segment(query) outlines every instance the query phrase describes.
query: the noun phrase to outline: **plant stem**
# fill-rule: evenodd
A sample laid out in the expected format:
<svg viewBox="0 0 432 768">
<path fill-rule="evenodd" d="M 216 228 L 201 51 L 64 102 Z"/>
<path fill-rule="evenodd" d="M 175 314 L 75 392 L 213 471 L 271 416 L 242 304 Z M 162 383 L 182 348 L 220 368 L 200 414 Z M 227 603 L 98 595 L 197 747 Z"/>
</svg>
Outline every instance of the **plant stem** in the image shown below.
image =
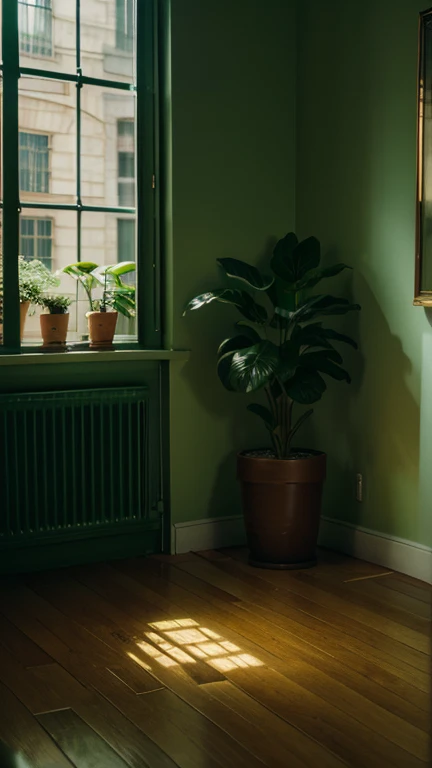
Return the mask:
<svg viewBox="0 0 432 768">
<path fill-rule="evenodd" d="M 277 426 L 281 423 L 278 418 L 278 408 L 274 398 L 271 392 L 270 387 L 265 387 L 264 390 L 268 400 L 274 422 Z M 280 438 L 274 432 L 270 432 L 272 442 L 277 458 L 280 459 L 282 458 L 282 447 Z"/>
</svg>

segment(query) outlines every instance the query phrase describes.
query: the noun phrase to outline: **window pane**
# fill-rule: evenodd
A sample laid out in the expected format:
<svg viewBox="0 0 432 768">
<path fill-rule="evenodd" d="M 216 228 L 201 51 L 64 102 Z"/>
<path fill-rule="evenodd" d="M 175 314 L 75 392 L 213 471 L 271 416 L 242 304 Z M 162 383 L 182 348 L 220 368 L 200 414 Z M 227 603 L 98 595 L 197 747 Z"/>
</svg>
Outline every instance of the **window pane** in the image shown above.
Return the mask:
<svg viewBox="0 0 432 768">
<path fill-rule="evenodd" d="M 73 84 L 51 80 L 21 77 L 19 83 L 19 139 L 20 187 L 22 200 L 29 201 L 41 199 L 59 203 L 76 203 L 76 89 Z"/>
<path fill-rule="evenodd" d="M 82 199 L 85 204 L 134 207 L 135 170 L 135 115 L 136 99 L 133 93 L 95 86 L 83 86 L 82 91 L 81 146 L 82 156 L 81 167 Z M 126 179 L 130 190 L 120 199 L 119 185 L 122 179 Z"/>
<path fill-rule="evenodd" d="M 74 0 L 64 0 L 60 4 L 59 0 L 18 0 L 18 17 L 20 61 L 21 66 L 29 66 L 46 69 L 53 71 L 72 72 L 76 71 L 76 4 Z"/>
<path fill-rule="evenodd" d="M 84 75 L 107 79 L 134 82 L 135 78 L 136 16 L 136 0 L 105 0 L 102 14 L 100 3 L 92 2 L 81 2 L 81 45 L 82 67 Z"/>
<path fill-rule="evenodd" d="M 52 32 L 52 11 L 51 0 L 18 0 L 19 45 L 20 53 L 45 57 L 51 57 L 53 53 Z"/>
<path fill-rule="evenodd" d="M 136 261 L 135 225 L 135 216 L 121 217 L 117 214 L 82 212 L 81 261 L 91 261 L 99 265 L 114 265 L 119 262 Z M 117 322 L 116 334 L 122 336 L 135 337 L 136 331 L 136 322 L 134 318 L 129 318 L 120 311 Z M 125 286 L 132 290 L 123 303 L 129 310 L 130 305 L 128 298 L 134 301 L 135 295 L 134 291 L 136 284 L 136 270 L 121 275 L 120 279 Z M 100 297 L 100 291 L 95 291 L 96 298 Z"/>
<path fill-rule="evenodd" d="M 62 269 L 67 265 L 77 261 L 77 212 L 52 210 L 25 209 L 20 216 L 20 252 L 24 257 L 26 261 L 37 259 L 53 274 Z M 68 340 L 79 340 L 85 329 L 86 323 L 85 312 L 80 325 L 78 321 L 76 300 L 77 286 L 73 279 L 64 274 L 59 274 L 60 285 L 47 285 L 44 292 L 50 295 L 59 294 L 68 296 L 73 302 L 69 309 L 69 321 Z M 24 344 L 41 344 L 41 338 L 39 317 L 42 311 L 41 307 L 32 307 L 26 318 L 23 340 Z"/>
</svg>

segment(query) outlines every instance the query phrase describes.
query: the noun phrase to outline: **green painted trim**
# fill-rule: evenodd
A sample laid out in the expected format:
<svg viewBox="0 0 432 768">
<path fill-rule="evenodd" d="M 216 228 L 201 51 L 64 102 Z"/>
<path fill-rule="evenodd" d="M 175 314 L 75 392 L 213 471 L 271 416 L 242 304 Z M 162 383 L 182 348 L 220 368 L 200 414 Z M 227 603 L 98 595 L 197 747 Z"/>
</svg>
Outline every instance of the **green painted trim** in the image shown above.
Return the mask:
<svg viewBox="0 0 432 768">
<path fill-rule="evenodd" d="M 137 283 L 138 305 L 138 336 L 140 343 L 147 347 L 161 346 L 160 318 L 156 317 L 156 294 L 158 290 L 155 245 L 156 226 L 155 221 L 155 190 L 153 186 L 153 178 L 155 171 L 154 114 L 155 110 L 154 51 L 153 0 L 142 0 L 137 5 L 137 36 L 141 43 L 137 49 L 136 71 L 137 75 L 137 166 L 140 170 L 137 180 L 137 210 L 146 212 L 146 216 L 138 215 L 137 224 L 137 243 L 138 264 Z M 147 258 L 141 258 L 144 253 Z"/>
<path fill-rule="evenodd" d="M 109 79 L 88 77 L 80 73 L 76 74 L 72 74 L 49 70 L 38 69 L 36 68 L 21 67 L 20 70 L 21 75 L 26 76 L 37 77 L 41 79 L 55 79 L 60 81 L 80 83 L 82 85 L 90 85 L 113 88 L 118 90 L 135 91 L 137 87 L 132 83 L 127 83 Z"/>
<path fill-rule="evenodd" d="M 0 561 L 0 574 L 12 574 L 30 572 L 70 566 L 93 562 L 98 562 L 153 554 L 161 552 L 160 539 L 160 526 L 149 530 L 144 527 L 139 531 L 100 537 L 63 542 L 42 543 L 38 542 L 38 546 L 28 546 L 20 548 L 13 548 L 2 551 Z"/>
<path fill-rule="evenodd" d="M 189 359 L 190 352 L 186 350 L 126 350 L 90 351 L 71 351 L 60 353 L 46 353 L 40 352 L 16 354 L 8 354 L 0 355 L 0 366 L 10 366 L 50 364 L 65 364 L 113 362 L 173 361 L 185 361 Z"/>
<path fill-rule="evenodd" d="M 136 209 L 132 208 L 109 206 L 95 206 L 82 204 L 78 203 L 74 204 L 62 204 L 34 202 L 24 202 L 23 200 L 20 204 L 22 209 L 23 208 L 54 210 L 60 210 L 90 212 L 101 212 L 127 214 L 136 214 Z"/>
<path fill-rule="evenodd" d="M 174 293 L 173 278 L 173 224 L 172 181 L 172 93 L 171 70 L 171 7 L 170 0 L 160 0 L 158 7 L 159 14 L 158 19 L 159 69 L 161 97 L 159 101 L 159 132 L 162 149 L 160 156 L 160 182 L 159 187 L 161 230 L 161 251 L 163 255 L 162 270 L 163 298 L 163 347 L 170 348 L 173 344 L 173 329 L 174 325 L 173 314 Z"/>
<path fill-rule="evenodd" d="M 18 32 L 18 6 L 16 2 L 3 3 L 2 45 L 3 55 L 3 114 L 2 119 L 3 137 L 3 190 L 7 192 L 4 196 L 2 237 L 3 257 L 3 281 L 4 345 L 12 349 L 19 348 L 20 341 L 19 270 L 18 256 L 19 248 L 19 180 L 18 139 L 19 135 L 18 104 L 19 55 Z"/>
</svg>

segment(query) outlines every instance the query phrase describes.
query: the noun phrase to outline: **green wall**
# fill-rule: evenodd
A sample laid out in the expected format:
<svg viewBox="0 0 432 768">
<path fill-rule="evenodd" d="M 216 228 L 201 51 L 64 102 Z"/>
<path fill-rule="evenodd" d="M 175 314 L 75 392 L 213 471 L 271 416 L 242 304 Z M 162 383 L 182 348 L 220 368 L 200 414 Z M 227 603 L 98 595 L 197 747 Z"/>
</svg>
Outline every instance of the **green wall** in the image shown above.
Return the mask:
<svg viewBox="0 0 432 768">
<path fill-rule="evenodd" d="M 235 313 L 225 306 L 212 306 L 182 319 L 182 311 L 188 299 L 203 290 L 218 286 L 220 279 L 215 259 L 230 256 L 259 263 L 275 239 L 295 226 L 295 19 L 292 2 L 283 0 L 172 0 L 172 69 L 174 317 L 174 347 L 192 349 L 191 360 L 183 365 L 173 364 L 171 384 L 171 428 L 172 522 L 240 513 L 235 473 L 235 451 L 261 443 L 264 436 L 251 415 L 246 414 L 244 398 L 225 392 L 215 373 L 215 355 L 219 342 L 232 332 Z"/>
<path fill-rule="evenodd" d="M 361 5 L 333 0 L 303 0 L 299 3 L 297 161 L 297 228 L 300 235 L 316 234 L 333 257 L 353 265 L 354 272 L 334 287 L 351 292 L 364 308 L 358 318 L 342 323 L 356 333 L 362 353 L 347 356 L 355 379 L 349 391 L 335 384 L 319 406 L 308 439 L 329 452 L 329 474 L 325 504 L 325 515 L 432 546 L 431 502 L 432 494 L 432 320 L 422 308 L 413 308 L 415 213 L 416 139 L 416 81 L 418 12 L 425 7 L 416 0 L 366 0 Z M 365 496 L 363 504 L 355 502 L 355 473 L 363 472 Z"/>
</svg>

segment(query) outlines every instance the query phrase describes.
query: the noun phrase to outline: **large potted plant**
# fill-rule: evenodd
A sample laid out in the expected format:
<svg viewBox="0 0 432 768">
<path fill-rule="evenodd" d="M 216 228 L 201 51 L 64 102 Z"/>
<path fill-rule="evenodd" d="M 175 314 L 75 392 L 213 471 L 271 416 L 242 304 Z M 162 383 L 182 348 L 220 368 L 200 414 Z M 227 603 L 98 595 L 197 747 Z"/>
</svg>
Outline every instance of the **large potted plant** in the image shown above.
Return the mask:
<svg viewBox="0 0 432 768">
<path fill-rule="evenodd" d="M 34 259 L 27 261 L 23 256 L 19 256 L 19 289 L 20 311 L 20 335 L 22 340 L 27 314 L 31 305 L 40 305 L 43 292 L 53 287 L 57 287 L 60 282 L 58 278 L 50 272 L 44 264 L 40 260 Z"/>
<path fill-rule="evenodd" d="M 135 288 L 121 280 L 122 276 L 135 270 L 136 266 L 134 262 L 121 262 L 115 265 L 99 266 L 92 262 L 77 262 L 67 266 L 62 270 L 83 286 L 89 302 L 89 310 L 87 314 L 90 344 L 91 348 L 106 348 L 112 346 L 119 312 L 126 317 L 131 319 L 135 314 Z M 94 290 L 100 288 L 101 298 L 95 298 Z"/>
<path fill-rule="evenodd" d="M 65 348 L 69 321 L 69 314 L 68 310 L 72 300 L 67 296 L 56 294 L 54 295 L 43 295 L 40 299 L 40 304 L 48 312 L 40 314 L 40 323 L 44 349 L 60 351 Z"/>
<path fill-rule="evenodd" d="M 300 568 L 315 565 L 322 491 L 326 471 L 326 457 L 323 452 L 294 447 L 294 440 L 299 430 L 314 411 L 310 408 L 296 414 L 297 406 L 307 406 L 319 400 L 327 388 L 323 375 L 349 383 L 351 378 L 342 365 L 342 357 L 333 345 L 336 341 L 358 347 L 353 339 L 323 325 L 321 318 L 359 310 L 360 306 L 345 299 L 311 292 L 321 280 L 337 275 L 348 266 L 342 263 L 320 268 L 320 244 L 314 236 L 300 242 L 294 233 L 289 233 L 276 244 L 270 264 L 271 274 L 263 275 L 257 268 L 237 259 L 223 258 L 217 260 L 230 282 L 226 286 L 198 295 L 188 303 L 185 311 L 196 310 L 213 302 L 232 304 L 243 318 L 237 323 L 237 334 L 222 341 L 217 354 L 217 372 L 222 383 L 229 391 L 247 394 L 262 391 L 267 403 L 250 403 L 247 409 L 262 419 L 270 438 L 271 448 L 246 451 L 238 456 L 237 469 L 242 488 L 243 512 L 252 565 L 270 568 Z"/>
</svg>

